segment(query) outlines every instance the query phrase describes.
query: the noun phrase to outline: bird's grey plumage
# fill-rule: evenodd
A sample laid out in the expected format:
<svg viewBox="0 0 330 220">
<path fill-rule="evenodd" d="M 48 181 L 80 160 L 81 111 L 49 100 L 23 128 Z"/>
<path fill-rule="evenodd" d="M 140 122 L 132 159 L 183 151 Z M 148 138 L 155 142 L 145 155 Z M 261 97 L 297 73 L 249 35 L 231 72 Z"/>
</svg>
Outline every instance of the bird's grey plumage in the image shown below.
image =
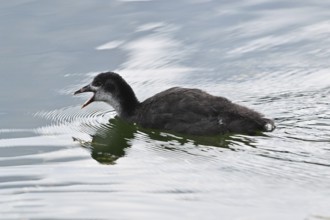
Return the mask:
<svg viewBox="0 0 330 220">
<path fill-rule="evenodd" d="M 92 84 L 101 80 L 100 92 L 107 92 L 111 95 L 111 99 L 108 103 L 114 102 L 113 99 L 118 101 L 115 102 L 120 104 L 121 112 L 118 112 L 119 116 L 130 122 L 136 123 L 142 127 L 172 131 L 180 133 L 196 135 L 212 135 L 230 133 L 237 133 L 254 134 L 259 131 L 272 131 L 275 127 L 273 121 L 263 117 L 263 115 L 246 107 L 236 104 L 225 98 L 211 95 L 201 90 L 176 87 L 161 92 L 149 98 L 142 102 L 138 102 L 133 91 L 129 85 L 116 73 L 109 72 L 107 73 L 102 73 L 96 76 Z M 97 98 L 98 91 L 91 91 L 95 93 L 95 102 Z M 76 93 L 84 92 L 79 89 Z"/>
<path fill-rule="evenodd" d="M 186 133 L 196 135 L 209 135 L 229 133 L 246 133 L 251 134 L 257 131 L 263 131 L 266 124 L 270 122 L 269 120 L 264 118 L 261 114 L 242 106 L 233 103 L 225 98 L 211 95 L 198 89 L 191 89 L 175 87 L 157 94 L 141 103 L 130 120 L 144 127 L 169 130 L 181 133 Z"/>
</svg>

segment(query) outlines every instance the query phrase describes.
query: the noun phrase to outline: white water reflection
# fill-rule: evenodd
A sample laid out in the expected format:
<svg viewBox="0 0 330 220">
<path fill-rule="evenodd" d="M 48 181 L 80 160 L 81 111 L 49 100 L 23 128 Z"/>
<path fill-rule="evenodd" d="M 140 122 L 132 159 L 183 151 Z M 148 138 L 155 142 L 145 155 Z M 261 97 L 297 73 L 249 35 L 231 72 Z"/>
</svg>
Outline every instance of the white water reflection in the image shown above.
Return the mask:
<svg viewBox="0 0 330 220">
<path fill-rule="evenodd" d="M 326 21 L 327 22 L 322 22 L 305 27 L 299 28 L 292 28 L 289 33 L 285 33 L 281 35 L 270 35 L 255 39 L 247 43 L 247 44 L 234 49 L 228 52 L 229 55 L 241 55 L 245 53 L 254 52 L 264 51 L 272 49 L 276 47 L 294 44 L 306 41 L 318 41 L 323 40 L 328 41 L 328 37 L 330 34 L 330 22 Z M 305 46 L 302 47 L 305 48 Z"/>
<path fill-rule="evenodd" d="M 121 46 L 124 42 L 122 41 L 111 41 L 109 42 L 104 44 L 97 47 L 96 46 L 96 50 L 108 50 L 117 48 Z"/>
<path fill-rule="evenodd" d="M 0 67 L 5 80 L 1 80 L 0 135 L 0 193 L 0 216 L 10 219 L 57 218 L 140 219 L 298 219 L 329 219 L 329 148 L 330 120 L 328 107 L 330 82 L 329 49 L 329 3 L 325 1 L 290 2 L 266 0 L 249 0 L 241 2 L 196 0 L 174 2 L 150 1 L 68 2 L 18 1 L 0 3 L 0 28 L 3 34 Z M 116 70 L 132 85 L 140 101 L 171 86 L 197 87 L 217 95 L 221 95 L 262 112 L 276 120 L 277 129 L 266 136 L 253 137 L 238 135 L 216 140 L 219 147 L 200 140 L 188 140 L 162 132 L 158 134 L 145 132 L 113 121 L 109 122 L 116 115 L 109 106 L 96 103 L 85 109 L 79 109 L 86 97 L 72 97 L 72 92 L 89 82 L 99 71 Z"/>
</svg>

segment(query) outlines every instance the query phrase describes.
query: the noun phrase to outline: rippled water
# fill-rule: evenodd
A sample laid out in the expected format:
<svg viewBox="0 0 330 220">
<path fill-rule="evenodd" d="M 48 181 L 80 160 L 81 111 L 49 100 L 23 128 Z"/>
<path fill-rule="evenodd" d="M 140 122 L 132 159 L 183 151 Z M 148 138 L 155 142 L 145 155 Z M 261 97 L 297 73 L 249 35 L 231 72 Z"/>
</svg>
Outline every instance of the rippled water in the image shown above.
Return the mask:
<svg viewBox="0 0 330 220">
<path fill-rule="evenodd" d="M 0 219 L 219 219 L 284 219 L 319 220 L 330 219 L 330 121 L 329 106 L 330 84 L 330 23 L 330 2 L 310 0 L 291 2 L 268 0 L 248 0 L 239 2 L 198 0 L 162 1 L 62 1 L 17 0 L 0 2 L 0 64 L 1 75 L 0 138 Z M 84 109 L 79 108 L 87 96 L 73 97 L 72 92 L 91 80 L 95 74 L 105 70 L 113 70 L 120 73 L 132 86 L 140 100 L 172 86 L 197 87 L 216 95 L 224 96 L 264 113 L 276 121 L 277 129 L 262 136 L 249 136 L 237 135 L 209 138 L 176 136 L 166 133 L 138 128 L 116 118 L 113 109 L 102 103 L 93 104 Z"/>
</svg>

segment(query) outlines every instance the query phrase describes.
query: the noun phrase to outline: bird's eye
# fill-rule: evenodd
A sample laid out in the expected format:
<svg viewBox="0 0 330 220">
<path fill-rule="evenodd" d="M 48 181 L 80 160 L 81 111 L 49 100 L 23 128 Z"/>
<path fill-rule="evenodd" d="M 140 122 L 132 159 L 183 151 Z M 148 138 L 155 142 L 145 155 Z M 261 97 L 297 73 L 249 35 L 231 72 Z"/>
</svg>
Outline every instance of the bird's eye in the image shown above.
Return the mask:
<svg viewBox="0 0 330 220">
<path fill-rule="evenodd" d="M 95 81 L 97 82 L 93 82 L 93 86 L 94 86 L 98 87 L 102 85 L 103 84 L 99 81 Z"/>
</svg>

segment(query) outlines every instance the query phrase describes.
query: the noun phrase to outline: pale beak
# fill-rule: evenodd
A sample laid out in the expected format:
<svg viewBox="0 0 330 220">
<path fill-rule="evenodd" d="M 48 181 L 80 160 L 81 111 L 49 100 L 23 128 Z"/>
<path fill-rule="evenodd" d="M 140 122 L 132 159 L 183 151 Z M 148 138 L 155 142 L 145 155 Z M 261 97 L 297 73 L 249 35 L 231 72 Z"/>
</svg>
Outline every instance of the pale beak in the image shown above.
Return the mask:
<svg viewBox="0 0 330 220">
<path fill-rule="evenodd" d="M 85 107 L 94 101 L 95 93 L 95 91 L 90 87 L 92 86 L 88 85 L 86 86 L 85 86 L 78 90 L 74 92 L 74 96 L 75 95 L 87 92 L 93 92 L 93 96 L 85 102 L 82 106 L 83 109 Z"/>
</svg>

